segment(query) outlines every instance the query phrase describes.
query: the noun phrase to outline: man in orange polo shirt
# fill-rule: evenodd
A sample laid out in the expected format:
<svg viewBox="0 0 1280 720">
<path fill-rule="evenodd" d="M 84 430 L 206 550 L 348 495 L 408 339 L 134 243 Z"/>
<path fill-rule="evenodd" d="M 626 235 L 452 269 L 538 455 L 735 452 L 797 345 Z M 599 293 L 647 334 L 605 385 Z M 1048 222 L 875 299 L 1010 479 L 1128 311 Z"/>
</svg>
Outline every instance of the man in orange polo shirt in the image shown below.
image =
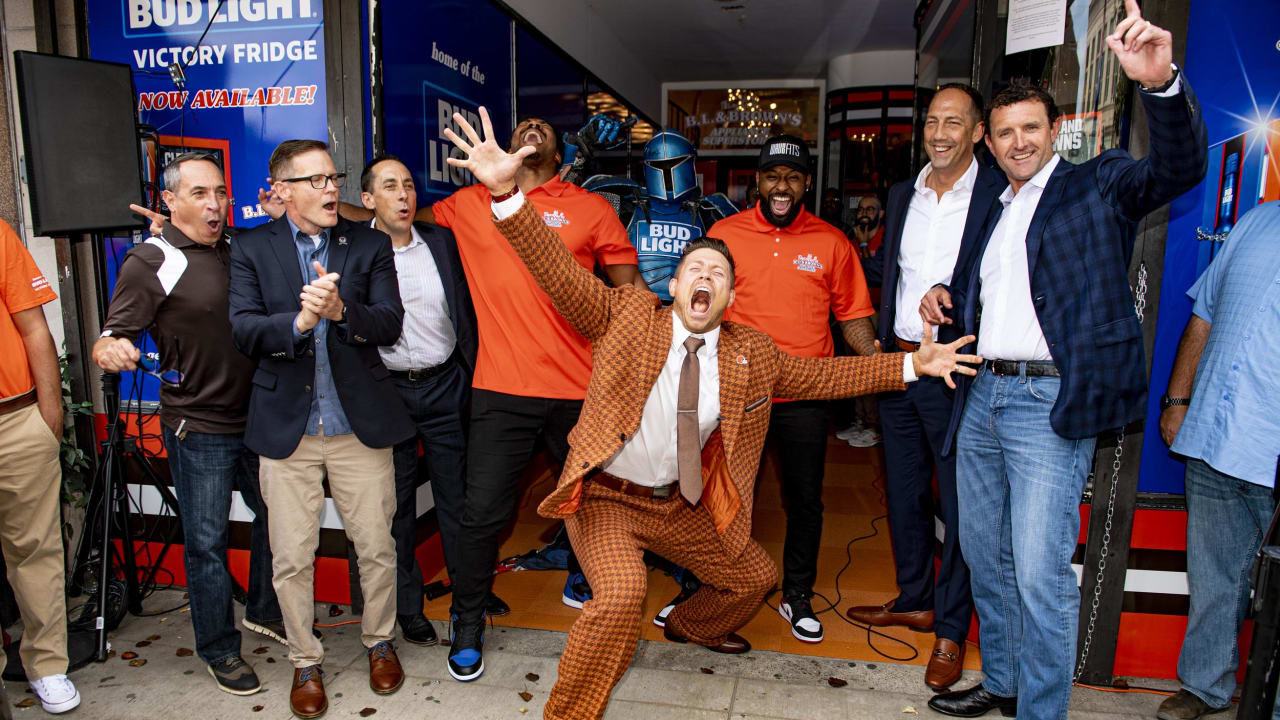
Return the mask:
<svg viewBox="0 0 1280 720">
<path fill-rule="evenodd" d="M 61 380 L 56 349 L 41 306 L 57 297 L 12 228 L 0 220 L 0 451 L 0 545 L 24 626 L 20 656 L 30 684 L 47 713 L 65 713 L 80 704 L 80 696 L 66 674 L 68 668 L 64 568 L 60 510 L 61 470 L 59 454 L 63 425 Z M 6 663 L 0 650 L 0 672 Z M 0 684 L 0 701 L 5 698 Z"/>
<path fill-rule="evenodd" d="M 833 312 L 846 342 L 859 355 L 875 354 L 871 317 L 874 312 L 860 266 L 848 239 L 840 230 L 807 211 L 801 204 L 812 174 L 809 150 L 803 140 L 789 134 L 769 138 L 760 152 L 757 179 L 761 199 L 755 207 L 717 222 L 707 234 L 727 242 L 737 264 L 735 299 L 724 317 L 766 331 L 782 351 L 801 357 L 831 357 L 834 347 L 827 315 Z M 774 402 L 769 433 L 779 455 L 787 525 L 783 557 L 783 597 L 778 610 L 791 625 L 795 638 L 814 644 L 823 640 L 822 626 L 810 607 L 821 538 L 823 507 L 821 496 L 827 439 L 827 404 L 820 401 Z"/>
<path fill-rule="evenodd" d="M 475 307 L 479 332 L 479 347 L 473 386 L 465 506 L 458 541 L 458 570 L 454 582 L 452 611 L 455 616 L 449 659 L 449 673 L 461 682 L 476 679 L 483 671 L 482 646 L 485 604 L 499 547 L 499 535 L 510 519 L 518 498 L 520 478 L 540 437 L 557 460 L 563 462 L 568 450 L 568 431 L 576 424 L 591 373 L 590 345 L 556 310 L 492 221 L 491 195 L 484 186 L 476 183 L 431 206 L 434 222 L 454 230 Z M 541 118 L 525 118 L 518 123 L 509 143 L 511 152 L 528 145 L 536 148 L 516 174 L 517 185 L 534 206 L 544 223 L 554 229 L 582 267 L 601 266 L 614 285 L 631 284 L 648 291 L 637 270 L 637 255 L 611 206 L 602 198 L 557 178 L 561 155 L 555 130 Z"/>
</svg>

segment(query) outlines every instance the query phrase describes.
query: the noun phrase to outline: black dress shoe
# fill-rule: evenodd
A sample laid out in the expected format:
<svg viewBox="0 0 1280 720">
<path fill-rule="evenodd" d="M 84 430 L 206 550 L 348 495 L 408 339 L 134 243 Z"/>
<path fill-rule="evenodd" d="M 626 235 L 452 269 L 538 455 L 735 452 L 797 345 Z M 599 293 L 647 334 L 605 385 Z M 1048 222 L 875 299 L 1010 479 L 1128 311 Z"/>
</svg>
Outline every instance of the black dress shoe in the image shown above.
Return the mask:
<svg viewBox="0 0 1280 720">
<path fill-rule="evenodd" d="M 397 620 L 400 625 L 403 639 L 410 643 L 427 646 L 438 644 L 438 635 L 431 622 L 421 614 L 414 615 L 397 615 Z"/>
<path fill-rule="evenodd" d="M 508 615 L 511 610 L 508 604 L 500 598 L 495 593 L 490 593 L 485 604 L 485 614 L 492 617 Z"/>
<path fill-rule="evenodd" d="M 991 694 L 980 684 L 969 689 L 936 695 L 928 701 L 928 706 L 936 712 L 957 717 L 979 717 L 994 709 L 999 709 L 1003 717 L 1017 717 L 1017 697 L 1003 697 Z"/>
</svg>

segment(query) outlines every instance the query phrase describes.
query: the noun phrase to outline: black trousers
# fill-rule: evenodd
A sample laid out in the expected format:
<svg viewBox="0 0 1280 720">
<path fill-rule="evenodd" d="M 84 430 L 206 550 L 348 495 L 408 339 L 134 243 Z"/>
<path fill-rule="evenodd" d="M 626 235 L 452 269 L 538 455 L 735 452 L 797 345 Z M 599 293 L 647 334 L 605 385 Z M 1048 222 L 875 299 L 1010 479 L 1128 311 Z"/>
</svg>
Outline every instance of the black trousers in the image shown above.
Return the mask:
<svg viewBox="0 0 1280 720">
<path fill-rule="evenodd" d="M 959 524 L 957 502 L 955 454 L 942 458 L 941 453 L 954 396 L 940 378 L 922 377 L 903 391 L 880 395 L 880 411 L 886 459 L 888 512 L 899 594 L 894 603 L 894 611 L 906 612 L 934 609 L 936 635 L 962 644 L 969 628 L 973 607 L 968 568 L 963 558 L 957 531 Z M 935 466 L 937 470 L 941 515 L 945 528 L 940 568 L 935 577 L 934 560 L 936 541 L 932 479 Z"/>
<path fill-rule="evenodd" d="M 453 579 L 452 611 L 461 622 L 479 622 L 483 619 L 484 606 L 491 584 L 499 547 L 499 536 L 512 517 L 518 500 L 520 480 L 541 439 L 556 460 L 562 465 L 568 453 L 568 432 L 576 425 L 583 401 L 525 397 L 478 389 L 473 391 L 468 449 L 465 503 L 458 543 L 458 560 Z"/>
<path fill-rule="evenodd" d="M 779 468 L 786 519 L 786 528 L 783 553 L 783 596 L 811 596 L 816 578 L 823 523 L 822 489 L 824 477 L 828 422 L 828 403 L 824 401 L 777 402 L 772 406 L 769 435 L 778 454 Z"/>
<path fill-rule="evenodd" d="M 397 584 L 396 599 L 397 615 L 421 615 L 424 600 L 423 575 L 415 557 L 417 508 L 416 493 L 422 474 L 430 481 L 447 569 L 452 579 L 456 566 L 458 530 L 463 512 L 465 480 L 465 446 L 464 421 L 470 388 L 470 376 L 455 356 L 447 361 L 451 366 L 435 377 L 417 381 L 393 377 L 393 383 L 418 431 L 415 437 L 395 445 L 393 451 L 397 503 L 392 525 L 392 533 L 397 555 Z M 423 448 L 422 467 L 420 472 L 418 450 L 419 439 Z"/>
</svg>

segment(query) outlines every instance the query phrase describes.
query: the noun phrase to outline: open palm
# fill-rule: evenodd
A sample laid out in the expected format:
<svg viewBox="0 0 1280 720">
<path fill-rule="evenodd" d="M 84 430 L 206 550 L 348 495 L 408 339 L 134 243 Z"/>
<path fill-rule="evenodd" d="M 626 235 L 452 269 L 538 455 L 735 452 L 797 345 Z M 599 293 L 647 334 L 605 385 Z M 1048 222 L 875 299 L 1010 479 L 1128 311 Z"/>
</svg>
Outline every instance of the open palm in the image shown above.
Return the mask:
<svg viewBox="0 0 1280 720">
<path fill-rule="evenodd" d="M 450 165 L 468 170 L 495 195 L 506 193 L 515 186 L 515 176 L 525 157 L 537 151 L 533 146 L 524 146 L 513 153 L 509 153 L 495 142 L 493 129 L 487 109 L 481 105 L 479 109 L 483 135 L 483 140 L 461 114 L 455 113 L 452 118 L 468 139 L 460 138 L 452 129 L 444 129 L 444 135 L 466 154 L 466 158 L 449 157 L 447 161 Z"/>
</svg>

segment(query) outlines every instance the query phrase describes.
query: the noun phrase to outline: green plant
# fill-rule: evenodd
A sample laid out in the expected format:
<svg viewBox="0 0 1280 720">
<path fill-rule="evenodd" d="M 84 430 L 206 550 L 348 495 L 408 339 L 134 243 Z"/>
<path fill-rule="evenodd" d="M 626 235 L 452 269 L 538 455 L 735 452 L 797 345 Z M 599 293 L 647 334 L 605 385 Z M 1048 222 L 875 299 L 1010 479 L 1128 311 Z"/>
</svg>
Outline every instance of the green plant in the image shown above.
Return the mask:
<svg viewBox="0 0 1280 720">
<path fill-rule="evenodd" d="M 92 457 L 77 445 L 75 416 L 93 416 L 92 403 L 88 401 L 74 402 L 72 397 L 68 372 L 68 358 L 65 353 L 59 356 L 59 362 L 62 381 L 62 396 L 64 408 L 64 424 L 59 455 L 63 474 L 62 495 L 63 503 L 76 507 L 83 507 L 87 503 L 89 482 L 92 474 Z"/>
</svg>

